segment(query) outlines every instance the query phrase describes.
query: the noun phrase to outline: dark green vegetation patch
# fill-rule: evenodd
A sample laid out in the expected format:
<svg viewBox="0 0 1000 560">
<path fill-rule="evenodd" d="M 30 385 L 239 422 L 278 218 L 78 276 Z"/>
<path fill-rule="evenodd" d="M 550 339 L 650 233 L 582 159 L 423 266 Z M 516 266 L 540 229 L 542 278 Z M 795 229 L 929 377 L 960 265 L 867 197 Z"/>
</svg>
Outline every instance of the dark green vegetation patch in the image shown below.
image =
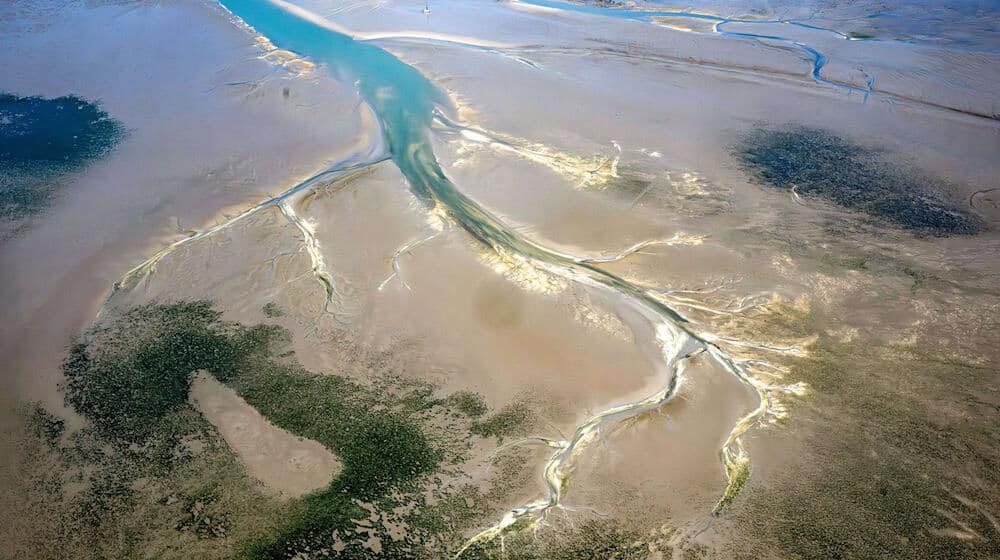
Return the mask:
<svg viewBox="0 0 1000 560">
<path fill-rule="evenodd" d="M 778 129 L 756 128 L 743 136 L 735 152 L 743 167 L 756 181 L 784 189 L 793 189 L 799 196 L 820 198 L 846 208 L 864 213 L 919 233 L 934 235 L 973 234 L 983 230 L 985 224 L 975 216 L 942 199 L 943 182 L 887 161 L 876 151 L 853 143 L 824 130 L 802 127 L 789 127 Z"/>
<path fill-rule="evenodd" d="M 24 408 L 21 412 L 27 419 L 27 424 L 37 437 L 49 445 L 54 446 L 58 444 L 65 431 L 65 422 L 61 419 L 54 416 L 39 406 L 35 405 L 31 405 Z"/>
<path fill-rule="evenodd" d="M 502 441 L 505 436 L 525 435 L 527 428 L 531 426 L 533 414 L 531 408 L 524 402 L 514 402 L 507 405 L 498 411 L 482 420 L 474 422 L 471 428 L 473 432 L 483 437 L 495 437 Z"/>
<path fill-rule="evenodd" d="M 278 318 L 283 316 L 284 314 L 283 310 L 274 302 L 268 302 L 262 306 L 261 310 L 264 315 L 269 318 Z"/>
<path fill-rule="evenodd" d="M 729 513 L 746 536 L 732 541 L 725 557 L 744 560 L 774 557 L 805 560 L 904 558 L 918 560 L 1000 559 L 1000 529 L 988 504 L 1000 504 L 1000 452 L 995 445 L 999 437 L 995 366 L 954 354 L 954 349 L 931 338 L 916 344 L 886 343 L 866 333 L 858 341 L 844 342 L 822 334 L 809 348 L 809 356 L 793 363 L 789 378 L 805 382 L 809 388 L 808 399 L 788 403 L 796 437 L 781 456 L 786 467 L 757 482 L 734 503 Z M 790 308 L 768 320 L 767 332 L 816 332 L 808 314 Z"/>
<path fill-rule="evenodd" d="M 449 396 L 450 403 L 454 408 L 470 417 L 480 417 L 489 410 L 482 396 L 476 393 L 465 391 L 459 391 Z"/>
<path fill-rule="evenodd" d="M 614 521 L 606 519 L 591 519 L 580 524 L 570 526 L 536 536 L 532 531 L 522 531 L 506 538 L 502 547 L 498 539 L 471 547 L 461 556 L 461 560 L 646 560 L 651 557 L 650 544 L 643 534 L 624 528 Z"/>
<path fill-rule="evenodd" d="M 0 92 L 0 218 L 17 219 L 39 212 L 49 204 L 62 175 L 78 171 L 91 161 L 102 156 L 121 140 L 125 132 L 121 123 L 111 118 L 94 103 L 75 96 L 46 99 L 39 97 L 20 97 Z"/>
<path fill-rule="evenodd" d="M 400 379 L 390 372 L 368 383 L 333 374 L 317 375 L 302 368 L 286 351 L 291 338 L 286 330 L 276 325 L 248 326 L 223 320 L 209 301 L 137 306 L 94 328 L 72 346 L 63 366 L 65 401 L 90 421 L 93 437 L 142 465 L 103 470 L 87 489 L 95 499 L 85 501 L 95 523 L 136 505 L 135 477 L 169 477 L 190 460 L 192 438 L 203 439 L 209 429 L 188 402 L 193 375 L 204 370 L 234 390 L 272 423 L 300 437 L 316 440 L 337 455 L 344 468 L 327 488 L 280 506 L 268 531 L 248 531 L 223 505 L 234 500 L 212 482 L 204 489 L 185 490 L 174 528 L 200 539 L 238 539 L 228 546 L 244 558 L 295 558 L 301 551 L 325 551 L 329 558 L 433 558 L 495 504 L 493 498 L 466 484 L 444 484 L 442 481 L 462 476 L 461 466 L 472 446 L 477 420 L 489 412 L 481 396 L 466 391 L 437 397 L 433 385 Z M 405 508 L 392 522 L 408 528 L 400 539 L 382 538 L 379 552 L 365 547 L 367 537 L 358 538 L 358 522 L 370 518 L 372 510 L 388 514 Z M 61 437 L 61 423 L 38 413 L 31 419 L 39 437 L 55 442 Z M 506 408 L 486 421 L 489 436 L 503 436 L 509 425 L 521 425 L 525 411 L 518 409 L 519 422 L 513 422 Z"/>
<path fill-rule="evenodd" d="M 144 306 L 131 309 L 119 319 L 92 332 L 88 342 L 74 343 L 63 366 L 67 381 L 64 387 L 66 402 L 89 419 L 101 434 L 115 441 L 142 444 L 159 428 L 159 422 L 170 414 L 186 407 L 193 374 L 199 370 L 207 370 L 224 379 L 266 360 L 270 342 L 282 332 L 277 327 L 261 326 L 246 328 L 224 324 L 208 301 L 157 306 Z"/>
</svg>

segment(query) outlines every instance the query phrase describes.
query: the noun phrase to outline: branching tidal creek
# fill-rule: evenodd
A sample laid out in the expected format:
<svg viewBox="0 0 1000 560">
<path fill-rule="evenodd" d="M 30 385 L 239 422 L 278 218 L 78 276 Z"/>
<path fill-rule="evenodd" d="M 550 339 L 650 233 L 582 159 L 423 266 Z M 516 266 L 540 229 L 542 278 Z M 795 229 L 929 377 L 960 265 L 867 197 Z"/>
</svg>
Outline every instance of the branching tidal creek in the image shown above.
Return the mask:
<svg viewBox="0 0 1000 560">
<path fill-rule="evenodd" d="M 735 377 L 758 396 L 758 405 L 735 423 L 718 452 L 728 483 L 714 510 L 722 509 L 743 489 L 750 471 L 750 459 L 742 438 L 747 431 L 782 413 L 776 399 L 781 393 L 802 391 L 801 385 L 772 385 L 754 373 L 768 363 L 737 355 L 737 349 L 791 353 L 796 349 L 765 346 L 704 332 L 675 308 L 689 306 L 690 301 L 676 293 L 639 286 L 604 269 L 600 265 L 632 255 L 643 247 L 670 241 L 646 241 L 610 257 L 578 256 L 550 249 L 518 232 L 458 189 L 442 170 L 431 145 L 432 125 L 461 132 L 462 127 L 443 115 L 450 111 L 451 101 L 421 73 L 375 45 L 352 38 L 318 16 L 277 0 L 221 0 L 222 5 L 241 21 L 280 48 L 291 51 L 354 81 L 361 95 L 380 123 L 384 144 L 379 147 L 404 175 L 413 194 L 451 226 L 461 229 L 488 252 L 578 284 L 607 293 L 616 302 L 637 312 L 649 332 L 637 333 L 636 340 L 658 345 L 655 354 L 663 358 L 656 373 L 659 388 L 643 398 L 616 404 L 582 421 L 566 439 L 528 438 L 518 444 L 539 443 L 553 449 L 542 471 L 546 494 L 506 513 L 500 520 L 472 535 L 457 556 L 473 545 L 494 539 L 509 531 L 544 523 L 548 513 L 563 506 L 563 491 L 576 463 L 586 460 L 588 447 L 628 420 L 659 410 L 678 393 L 690 363 L 697 358 Z M 215 233 L 264 208 L 277 207 L 300 232 L 317 281 L 323 284 L 327 309 L 336 305 L 337 290 L 328 271 L 314 231 L 323 227 L 298 217 L 291 198 L 387 158 L 377 152 L 338 165 L 301 183 L 282 194 L 213 227 L 163 249 L 132 270 L 116 283 L 109 298 L 136 285 L 168 254 L 180 246 Z"/>
</svg>

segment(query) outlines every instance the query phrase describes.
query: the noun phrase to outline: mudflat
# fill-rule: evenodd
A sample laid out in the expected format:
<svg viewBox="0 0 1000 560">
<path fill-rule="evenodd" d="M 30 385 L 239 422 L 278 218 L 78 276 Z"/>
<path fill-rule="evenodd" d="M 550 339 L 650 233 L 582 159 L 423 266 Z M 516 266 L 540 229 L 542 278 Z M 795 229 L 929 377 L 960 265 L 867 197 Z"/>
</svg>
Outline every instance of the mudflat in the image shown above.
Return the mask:
<svg viewBox="0 0 1000 560">
<path fill-rule="evenodd" d="M 0 157 L 0 274 L 3 435 L 0 445 L 0 556 L 14 558 L 452 558 L 469 559 L 892 558 L 995 558 L 999 553 L 1000 301 L 998 39 L 993 8 L 942 3 L 670 2 L 203 0 L 181 4 L 136 2 L 12 2 L 0 8 Z"/>
</svg>

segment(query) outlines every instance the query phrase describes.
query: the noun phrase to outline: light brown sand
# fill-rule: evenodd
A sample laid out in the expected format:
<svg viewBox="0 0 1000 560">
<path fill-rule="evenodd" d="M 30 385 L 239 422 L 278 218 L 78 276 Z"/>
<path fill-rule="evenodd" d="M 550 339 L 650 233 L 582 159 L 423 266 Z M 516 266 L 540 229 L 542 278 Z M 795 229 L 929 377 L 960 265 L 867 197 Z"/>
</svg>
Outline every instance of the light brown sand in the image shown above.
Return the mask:
<svg viewBox="0 0 1000 560">
<path fill-rule="evenodd" d="M 214 425 L 245 466 L 249 474 L 284 498 L 297 497 L 326 487 L 341 469 L 339 462 L 325 447 L 314 441 L 298 437 L 272 424 L 232 390 L 205 373 L 200 373 L 194 379 L 191 389 L 190 399 L 207 420 Z"/>
</svg>

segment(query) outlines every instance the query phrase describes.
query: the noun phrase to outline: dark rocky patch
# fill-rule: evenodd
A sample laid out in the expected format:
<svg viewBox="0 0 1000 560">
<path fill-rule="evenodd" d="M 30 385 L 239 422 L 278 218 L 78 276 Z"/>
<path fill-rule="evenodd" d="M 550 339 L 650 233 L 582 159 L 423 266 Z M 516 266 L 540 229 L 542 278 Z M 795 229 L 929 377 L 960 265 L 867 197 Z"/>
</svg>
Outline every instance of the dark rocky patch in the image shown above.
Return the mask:
<svg viewBox="0 0 1000 560">
<path fill-rule="evenodd" d="M 882 153 L 851 142 L 825 130 L 803 127 L 756 128 L 743 135 L 735 149 L 735 154 L 742 166 L 757 182 L 783 189 L 793 189 L 802 197 L 816 197 L 921 234 L 940 236 L 956 234 L 972 234 L 985 230 L 985 225 L 978 217 L 943 199 L 944 183 L 887 160 Z"/>
</svg>

